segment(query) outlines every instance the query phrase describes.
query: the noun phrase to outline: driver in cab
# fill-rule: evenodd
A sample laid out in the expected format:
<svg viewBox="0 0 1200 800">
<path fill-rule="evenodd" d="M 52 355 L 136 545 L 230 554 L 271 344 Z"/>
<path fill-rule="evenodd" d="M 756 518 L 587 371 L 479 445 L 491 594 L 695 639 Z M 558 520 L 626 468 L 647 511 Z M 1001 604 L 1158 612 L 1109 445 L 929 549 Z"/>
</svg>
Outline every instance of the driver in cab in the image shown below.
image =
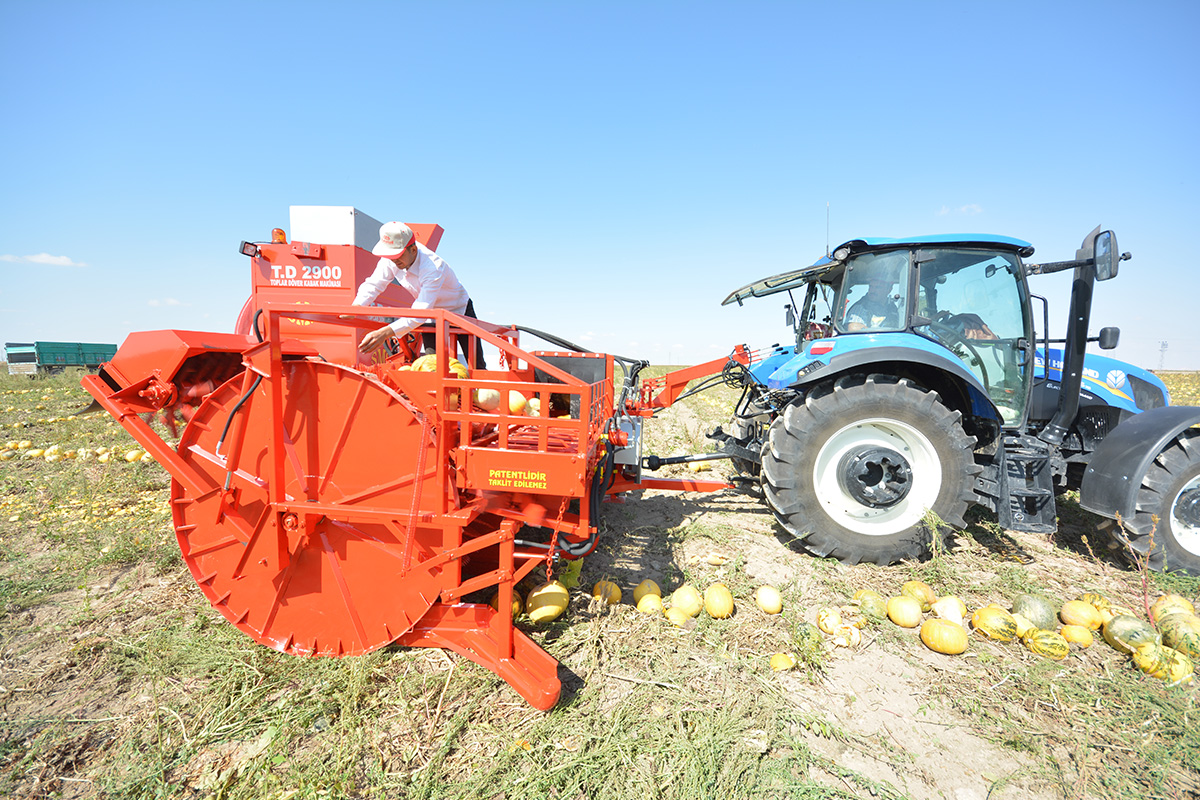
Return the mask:
<svg viewBox="0 0 1200 800">
<path fill-rule="evenodd" d="M 848 308 L 845 320 L 846 331 L 853 332 L 868 329 L 896 329 L 899 325 L 899 309 L 895 299 L 891 293 L 892 287 L 896 285 L 896 280 L 891 276 L 877 272 L 869 277 L 867 294 Z"/>
</svg>

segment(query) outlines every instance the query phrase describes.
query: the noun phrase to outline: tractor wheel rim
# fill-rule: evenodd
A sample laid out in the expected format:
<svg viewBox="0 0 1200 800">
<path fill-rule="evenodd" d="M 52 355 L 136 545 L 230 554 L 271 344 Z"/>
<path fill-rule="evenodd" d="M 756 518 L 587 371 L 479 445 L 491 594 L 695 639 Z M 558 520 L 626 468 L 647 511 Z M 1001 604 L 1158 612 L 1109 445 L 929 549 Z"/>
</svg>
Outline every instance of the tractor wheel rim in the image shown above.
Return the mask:
<svg viewBox="0 0 1200 800">
<path fill-rule="evenodd" d="M 874 508 L 889 507 L 901 502 L 912 489 L 912 467 L 902 453 L 890 448 L 883 448 L 873 445 L 865 445 L 847 451 L 840 460 L 837 470 L 840 488 L 848 495 L 863 505 Z"/>
<path fill-rule="evenodd" d="M 849 530 L 866 535 L 891 535 L 915 526 L 936 502 L 942 483 L 942 466 L 935 447 L 926 435 L 910 424 L 890 418 L 873 418 L 857 421 L 838 430 L 820 448 L 814 463 L 814 489 L 825 511 L 834 522 Z M 878 471 L 873 462 L 887 461 L 886 467 L 881 462 Z"/>
<path fill-rule="evenodd" d="M 1195 555 L 1200 555 L 1200 475 L 1198 475 L 1183 486 L 1172 502 L 1170 508 L 1171 530 L 1177 543 L 1186 551 Z"/>
</svg>

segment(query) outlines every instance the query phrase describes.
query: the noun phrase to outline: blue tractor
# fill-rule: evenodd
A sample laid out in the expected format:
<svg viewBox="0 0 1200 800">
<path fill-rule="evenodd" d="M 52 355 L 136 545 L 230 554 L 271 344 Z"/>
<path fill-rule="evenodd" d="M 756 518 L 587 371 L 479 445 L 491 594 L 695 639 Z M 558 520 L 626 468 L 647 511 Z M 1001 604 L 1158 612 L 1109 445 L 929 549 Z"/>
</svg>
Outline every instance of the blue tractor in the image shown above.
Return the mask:
<svg viewBox="0 0 1200 800">
<path fill-rule="evenodd" d="M 928 555 L 943 530 L 934 518 L 959 528 L 973 503 L 990 509 L 1006 529 L 1051 533 L 1057 529 L 1056 496 L 1077 488 L 1083 508 L 1121 524 L 1108 526 L 1115 536 L 1149 557 L 1152 567 L 1200 575 L 1200 428 L 1200 408 L 1170 406 L 1165 385 L 1149 371 L 1085 351 L 1089 341 L 1111 350 L 1120 338 L 1116 327 L 1088 336 L 1094 282 L 1115 278 L 1121 260 L 1113 232 L 1095 229 L 1071 261 L 1027 264 L 1035 249 L 1026 241 L 986 234 L 849 240 L 813 265 L 756 281 L 729 294 L 724 304 L 786 292 L 795 345 L 771 347 L 746 367 L 731 363 L 725 377 L 744 387 L 731 424 L 711 434 L 748 482 L 758 488 L 781 525 L 810 553 L 844 561 L 886 563 Z M 1064 339 L 1049 339 L 1047 300 L 1030 292 L 1027 276 L 1074 270 L 1068 328 Z"/>
</svg>

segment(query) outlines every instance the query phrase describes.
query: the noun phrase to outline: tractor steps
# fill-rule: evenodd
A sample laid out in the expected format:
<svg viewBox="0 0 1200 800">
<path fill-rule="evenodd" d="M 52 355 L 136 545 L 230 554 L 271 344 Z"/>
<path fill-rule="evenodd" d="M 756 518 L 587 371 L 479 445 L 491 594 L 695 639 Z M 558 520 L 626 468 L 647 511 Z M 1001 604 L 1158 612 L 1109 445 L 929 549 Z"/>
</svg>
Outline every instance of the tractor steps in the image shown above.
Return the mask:
<svg viewBox="0 0 1200 800">
<path fill-rule="evenodd" d="M 999 454 L 1000 460 L 997 511 L 1000 524 L 1010 530 L 1039 533 L 1052 533 L 1057 530 L 1056 511 L 1050 448 L 1036 439 L 1018 434 L 1006 434 Z"/>
</svg>

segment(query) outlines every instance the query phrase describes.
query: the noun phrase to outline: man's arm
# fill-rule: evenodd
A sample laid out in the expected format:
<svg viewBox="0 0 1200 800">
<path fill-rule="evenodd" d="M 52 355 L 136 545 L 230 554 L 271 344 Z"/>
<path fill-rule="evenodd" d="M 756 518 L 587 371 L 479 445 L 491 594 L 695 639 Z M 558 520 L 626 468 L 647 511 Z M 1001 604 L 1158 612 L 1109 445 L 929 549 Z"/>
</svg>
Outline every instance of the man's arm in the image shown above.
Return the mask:
<svg viewBox="0 0 1200 800">
<path fill-rule="evenodd" d="M 357 293 L 352 305 L 359 306 L 371 305 L 396 277 L 396 267 L 388 259 L 381 259 L 372 274 L 362 282 L 358 289 Z"/>
</svg>

